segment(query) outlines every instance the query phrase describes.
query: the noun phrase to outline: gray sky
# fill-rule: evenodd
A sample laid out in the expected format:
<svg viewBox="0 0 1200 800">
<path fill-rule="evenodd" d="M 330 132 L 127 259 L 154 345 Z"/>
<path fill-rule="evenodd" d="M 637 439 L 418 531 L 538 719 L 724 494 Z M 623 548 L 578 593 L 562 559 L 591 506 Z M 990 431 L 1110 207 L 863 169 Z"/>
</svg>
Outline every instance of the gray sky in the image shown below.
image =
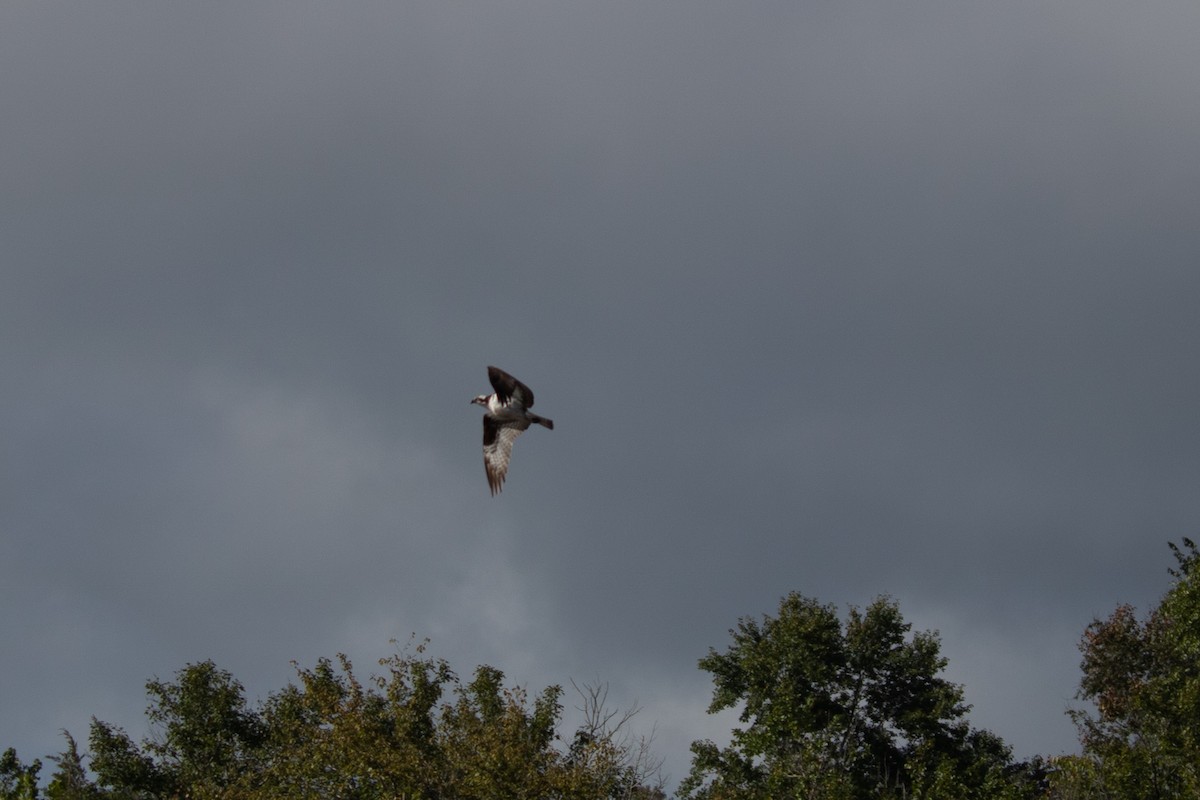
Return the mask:
<svg viewBox="0 0 1200 800">
<path fill-rule="evenodd" d="M 1168 586 L 1166 541 L 1197 533 L 1199 472 L 1200 80 L 1195 2 L 837 3 L 61 3 L 43 0 L 0 7 L 0 242 L 0 539 L 5 567 L 0 590 L 0 743 L 29 758 L 59 751 L 63 727 L 84 741 L 92 714 L 143 736 L 144 680 L 211 657 L 261 699 L 319 657 L 348 652 L 364 674 L 414 632 L 463 674 L 486 662 L 523 685 L 605 680 L 617 705 L 639 702 L 675 785 L 687 769 L 690 740 L 723 735 L 733 721 L 705 717 L 711 683 L 695 664 L 743 616 L 770 613 L 791 589 L 843 607 L 890 593 L 916 628 L 940 630 L 951 678 L 964 684 L 975 724 L 996 731 L 1022 756 L 1075 750 L 1066 708 L 1076 690 L 1081 629 L 1125 600 L 1146 609 Z M 485 365 L 496 364 L 530 384 L 556 431 L 532 430 L 518 441 L 504 495 L 488 496 L 474 395 L 488 390 Z"/>
</svg>

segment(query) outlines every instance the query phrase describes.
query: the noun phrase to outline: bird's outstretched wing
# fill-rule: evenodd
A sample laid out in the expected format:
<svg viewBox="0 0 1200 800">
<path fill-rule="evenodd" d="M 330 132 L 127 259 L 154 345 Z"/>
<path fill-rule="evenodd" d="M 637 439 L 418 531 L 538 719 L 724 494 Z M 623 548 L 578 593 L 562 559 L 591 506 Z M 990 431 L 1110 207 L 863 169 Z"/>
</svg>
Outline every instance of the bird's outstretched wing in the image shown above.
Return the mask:
<svg viewBox="0 0 1200 800">
<path fill-rule="evenodd" d="M 518 404 L 526 408 L 532 407 L 534 403 L 534 396 L 532 391 L 524 384 L 509 374 L 493 366 L 488 366 L 489 381 L 492 385 L 499 400 L 506 405 L 511 399 L 515 398 Z"/>
<path fill-rule="evenodd" d="M 529 421 L 517 420 L 499 422 L 486 414 L 483 419 L 483 450 L 485 469 L 492 496 L 500 492 L 506 475 L 514 441 L 529 425 Z"/>
</svg>

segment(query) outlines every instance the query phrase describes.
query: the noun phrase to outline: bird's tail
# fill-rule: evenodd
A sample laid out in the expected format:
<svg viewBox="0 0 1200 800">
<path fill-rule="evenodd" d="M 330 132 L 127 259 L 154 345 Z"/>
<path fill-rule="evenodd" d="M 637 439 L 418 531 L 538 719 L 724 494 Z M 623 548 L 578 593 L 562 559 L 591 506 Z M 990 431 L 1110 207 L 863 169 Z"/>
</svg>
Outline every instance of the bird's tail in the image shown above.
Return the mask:
<svg viewBox="0 0 1200 800">
<path fill-rule="evenodd" d="M 554 428 L 554 423 L 552 420 L 530 413 L 529 416 L 532 422 L 540 424 L 548 429 L 553 430 Z"/>
</svg>

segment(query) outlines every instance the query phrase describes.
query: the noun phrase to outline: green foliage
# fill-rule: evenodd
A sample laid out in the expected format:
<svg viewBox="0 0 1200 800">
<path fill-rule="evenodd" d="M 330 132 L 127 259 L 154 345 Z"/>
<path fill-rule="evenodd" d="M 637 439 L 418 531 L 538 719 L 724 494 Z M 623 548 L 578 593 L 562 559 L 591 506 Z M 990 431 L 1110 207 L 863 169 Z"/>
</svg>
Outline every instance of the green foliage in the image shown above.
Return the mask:
<svg viewBox="0 0 1200 800">
<path fill-rule="evenodd" d="M 937 676 L 945 666 L 936 633 L 912 633 L 893 601 L 880 597 L 863 611 L 851 609 L 844 627 L 832 607 L 792 592 L 781 601 L 778 617 L 743 618 L 731 633 L 734 642 L 724 653 L 712 649 L 699 666 L 713 675 L 714 691 L 709 713 L 739 707 L 742 726 L 734 729 L 730 746 L 722 749 L 708 741 L 693 743 L 693 768 L 679 791 L 692 798 L 760 798 L 794 797 L 838 799 L 888 797 L 957 798 L 1020 796 L 1009 776 L 1010 750 L 994 735 L 968 729 L 961 688 Z"/>
<path fill-rule="evenodd" d="M 559 798 L 563 800 L 658 800 L 663 794 L 643 781 L 652 775 L 642 750 L 632 749 L 616 735 L 620 727 L 604 725 L 614 716 L 595 704 L 570 749 L 559 748 L 562 689 L 552 685 L 530 700 L 523 688 L 505 686 L 503 672 L 481 665 L 465 686 L 444 661 L 427 658 L 422 643 L 415 651 L 380 660 L 383 673 L 361 682 L 346 656 L 320 660 L 313 669 L 297 669 L 297 680 L 252 709 L 246 704 L 242 684 L 209 661 L 184 666 L 171 681 L 148 681 L 150 736 L 138 745 L 122 730 L 94 718 L 89 741 L 94 782 L 88 778 L 74 739 L 66 733 L 67 749 L 54 759 L 58 768 L 47 790 L 51 800 L 194 798 L 338 798 L 342 800 L 383 800 L 387 798 Z M 0 800 L 37 798 L 38 762 L 25 767 L 10 749 L 0 760 Z"/>
<path fill-rule="evenodd" d="M 479 667 L 470 685 L 457 689 L 458 701 L 445 709 L 441 741 L 447 760 L 448 781 L 462 798 L 547 797 L 554 793 L 560 756 L 552 747 L 556 724 L 561 712 L 561 687 L 550 686 L 535 700 L 532 712 L 528 711 L 525 692 L 519 689 L 503 690 L 503 674 L 492 667 Z"/>
<path fill-rule="evenodd" d="M 1072 712 L 1084 748 L 1083 756 L 1061 760 L 1053 784 L 1058 797 L 1136 798 L 1142 800 L 1200 797 L 1200 554 L 1192 541 L 1184 538 L 1183 548 L 1170 544 L 1178 566 L 1170 571 L 1175 581 L 1157 607 L 1141 622 L 1130 605 L 1119 606 L 1107 620 L 1094 620 L 1085 631 L 1079 648 L 1083 654 L 1079 698 L 1095 704 L 1095 715 L 1082 711 Z"/>
<path fill-rule="evenodd" d="M 148 681 L 146 688 L 152 702 L 145 713 L 160 736 L 147 743 L 146 750 L 156 758 L 161 770 L 176 788 L 190 787 L 193 797 L 215 796 L 245 769 L 264 733 L 257 714 L 247 709 L 242 685 L 228 672 L 217 668 L 213 662 L 206 661 L 186 667 L 177 673 L 176 682 Z"/>
<path fill-rule="evenodd" d="M 92 768 L 101 787 L 108 787 L 114 796 L 135 798 L 185 795 L 194 798 L 218 797 L 248 767 L 263 734 L 257 714 L 246 709 L 242 686 L 228 672 L 219 669 L 210 661 L 185 666 L 177 673 L 175 682 L 150 681 L 145 685 L 152 702 L 146 713 L 156 735 L 139 747 L 122 730 L 93 719 L 90 738 Z"/>
<path fill-rule="evenodd" d="M 712 650 L 698 663 L 714 679 L 710 714 L 736 708 L 740 723 L 726 748 L 705 740 L 692 743 L 692 768 L 679 790 L 682 797 L 710 800 L 752 798 L 982 800 L 1133 800 L 1200 798 L 1200 550 L 1186 538 L 1181 547 L 1170 545 L 1177 563 L 1170 589 L 1143 621 L 1128 604 L 1088 626 L 1080 643 L 1082 675 L 1078 697 L 1094 704 L 1095 712 L 1073 711 L 1083 747 L 1082 754 L 1013 764 L 1009 748 L 997 736 L 968 726 L 962 688 L 939 677 L 946 666 L 936 632 L 913 632 L 894 602 L 884 596 L 840 619 L 835 608 L 793 592 L 782 599 L 777 617 L 741 618 L 725 651 Z M 619 716 L 605 708 L 603 688 L 574 686 L 583 699 L 584 721 L 565 748 L 559 735 L 564 690 L 554 685 L 531 697 L 522 687 L 505 686 L 503 672 L 483 665 L 463 684 L 445 661 L 425 657 L 422 645 L 381 660 L 382 673 L 361 682 L 345 655 L 296 671 L 296 680 L 251 709 L 241 684 L 210 661 L 186 665 L 169 681 L 147 681 L 151 736 L 139 744 L 115 726 L 93 718 L 86 757 L 69 734 L 45 794 L 51 800 L 206 798 L 514 798 L 660 800 L 665 797 L 647 738 L 631 739 L 626 726 L 636 709 Z M 24 765 L 11 748 L 0 755 L 0 800 L 37 800 L 40 760 Z"/>
<path fill-rule="evenodd" d="M 389 672 L 366 686 L 358 680 L 347 657 L 339 656 L 340 671 L 323 658 L 313 670 L 297 670 L 300 682 L 269 698 L 263 716 L 268 732 L 259 770 L 243 777 L 242 784 L 262 796 L 299 798 L 318 797 L 373 798 L 393 797 L 436 797 L 444 769 L 436 741 L 436 706 L 447 684 L 456 680 L 445 661 L 397 656 L 380 662 Z"/>
<path fill-rule="evenodd" d="M 7 748 L 0 756 L 0 800 L 36 800 L 38 796 L 38 776 L 42 763 L 36 759 L 28 765 L 21 762 L 13 748 Z"/>
<path fill-rule="evenodd" d="M 153 798 L 165 793 L 169 785 L 168 779 L 151 757 L 144 754 L 123 730 L 93 718 L 89 740 L 91 755 L 91 769 L 96 773 L 98 785 L 109 788 L 111 796 L 123 798 Z"/>
<path fill-rule="evenodd" d="M 68 731 L 62 731 L 67 743 L 66 749 L 60 754 L 50 758 L 59 766 L 47 787 L 46 795 L 50 800 L 96 800 L 101 796 L 99 791 L 89 779 L 83 765 L 76 741 Z"/>
</svg>

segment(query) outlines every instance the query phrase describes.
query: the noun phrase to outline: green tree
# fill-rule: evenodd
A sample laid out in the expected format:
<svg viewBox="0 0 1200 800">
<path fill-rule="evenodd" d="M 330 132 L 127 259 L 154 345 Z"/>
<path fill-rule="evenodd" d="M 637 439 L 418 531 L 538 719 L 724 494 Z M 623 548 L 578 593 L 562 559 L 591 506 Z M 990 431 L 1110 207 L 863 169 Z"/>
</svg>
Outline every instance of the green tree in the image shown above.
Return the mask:
<svg viewBox="0 0 1200 800">
<path fill-rule="evenodd" d="M 218 797 L 253 760 L 255 750 L 264 736 L 257 713 L 247 708 L 241 683 L 209 660 L 180 669 L 172 683 L 153 679 L 145 685 L 152 702 L 146 712 L 155 735 L 138 748 L 122 730 L 93 719 L 91 733 L 92 767 L 101 786 L 107 787 L 118 797 L 186 796 L 192 798 Z"/>
<path fill-rule="evenodd" d="M 334 797 L 351 798 L 438 797 L 444 771 L 443 759 L 435 738 L 438 721 L 436 711 L 446 685 L 457 681 L 446 662 L 422 657 L 423 644 L 415 656 L 399 655 L 380 661 L 388 673 L 365 684 L 356 677 L 349 659 L 339 654 L 339 669 L 323 658 L 312 671 L 297 668 L 300 681 L 269 697 L 262 716 L 268 732 L 258 769 L 243 776 L 241 786 L 259 796 L 286 798 Z"/>
<path fill-rule="evenodd" d="M 694 798 L 858 798 L 893 797 L 956 798 L 1019 796 L 1019 791 L 1010 779 L 1010 751 L 996 736 L 969 728 L 961 688 L 938 676 L 946 664 L 936 633 L 910 633 L 894 601 L 880 597 L 863 611 L 852 607 L 844 627 L 833 607 L 792 592 L 781 601 L 778 617 L 742 618 L 731 634 L 734 642 L 724 653 L 713 649 L 698 663 L 712 675 L 715 687 L 709 713 L 740 707 L 741 727 L 733 729 L 731 744 L 723 749 L 708 741 L 694 742 L 692 771 L 680 788 L 681 795 Z"/>
<path fill-rule="evenodd" d="M 530 705 L 526 692 L 519 688 L 504 688 L 502 672 L 487 666 L 479 668 L 470 684 L 456 688 L 457 702 L 444 708 L 439 736 L 447 767 L 445 796 L 481 800 L 492 798 L 558 798 L 562 800 L 658 800 L 664 796 L 653 779 L 660 764 L 648 756 L 645 739 L 635 745 L 621 733 L 637 709 L 620 714 L 605 708 L 603 690 L 578 689 L 583 699 L 584 720 L 566 754 L 555 747 L 563 690 L 557 685 L 546 688 Z"/>
<path fill-rule="evenodd" d="M 337 664 L 322 658 L 312 670 L 297 668 L 298 679 L 253 709 L 246 705 L 241 684 L 210 662 L 187 665 L 172 680 L 147 682 L 152 736 L 138 745 L 121 729 L 93 719 L 90 742 L 95 784 L 88 782 L 71 736 L 50 789 L 59 800 L 82 798 L 334 798 L 341 800 L 513 798 L 547 798 L 551 800 L 655 800 L 663 794 L 641 780 L 650 774 L 644 740 L 637 749 L 617 734 L 632 712 L 610 726 L 614 715 L 596 705 L 570 748 L 560 747 L 561 687 L 550 686 L 530 701 L 524 689 L 505 686 L 503 672 L 481 665 L 465 686 L 444 661 L 427 658 L 421 643 L 414 653 L 401 653 L 380 661 L 384 673 L 362 682 L 347 657 L 339 655 Z M 17 775 L 15 753 L 5 763 Z"/>
<path fill-rule="evenodd" d="M 38 777 L 42 763 L 37 759 L 27 765 L 19 759 L 14 748 L 7 748 L 0 756 L 0 800 L 36 800 L 38 796 Z"/>
<path fill-rule="evenodd" d="M 96 800 L 101 794 L 88 777 L 76 741 L 68 731 L 62 730 L 67 743 L 65 751 L 50 758 L 57 764 L 57 768 L 46 790 L 46 796 L 51 800 Z"/>
<path fill-rule="evenodd" d="M 1082 676 L 1077 697 L 1095 704 L 1095 712 L 1073 711 L 1084 754 L 1059 760 L 1052 784 L 1059 797 L 1135 798 L 1142 800 L 1200 797 L 1200 553 L 1192 541 L 1184 538 L 1182 548 L 1169 544 L 1178 568 L 1169 570 L 1175 581 L 1143 622 L 1130 605 L 1120 605 L 1107 620 L 1096 619 L 1087 627 L 1080 643 Z"/>
<path fill-rule="evenodd" d="M 91 766 L 99 786 L 106 788 L 106 794 L 113 797 L 137 799 L 144 798 L 155 798 L 166 793 L 169 787 L 169 779 L 149 755 L 144 754 L 123 729 L 93 718 L 91 725 L 89 740 Z"/>
<path fill-rule="evenodd" d="M 447 788 L 452 786 L 459 798 L 548 797 L 554 795 L 562 763 L 559 755 L 552 745 L 561 709 L 561 689 L 557 685 L 546 688 L 529 709 L 525 692 L 520 689 L 503 689 L 503 672 L 481 665 L 469 685 L 457 689 L 458 700 L 444 709 L 440 739 L 447 766 Z"/>
</svg>

